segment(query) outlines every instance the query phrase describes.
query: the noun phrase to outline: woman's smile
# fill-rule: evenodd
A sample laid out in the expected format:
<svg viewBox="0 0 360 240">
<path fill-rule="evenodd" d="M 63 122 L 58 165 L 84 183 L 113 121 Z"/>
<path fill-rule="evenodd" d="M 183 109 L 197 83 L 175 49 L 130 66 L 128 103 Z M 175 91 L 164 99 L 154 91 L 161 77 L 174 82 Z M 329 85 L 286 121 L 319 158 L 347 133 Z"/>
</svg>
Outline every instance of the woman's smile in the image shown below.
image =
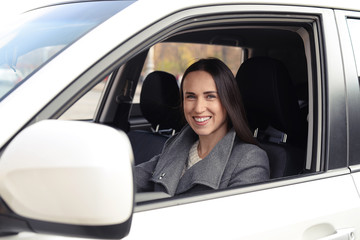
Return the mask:
<svg viewBox="0 0 360 240">
<path fill-rule="evenodd" d="M 206 125 L 211 118 L 210 116 L 208 117 L 193 117 L 193 118 L 197 124 L 202 125 Z"/>
</svg>

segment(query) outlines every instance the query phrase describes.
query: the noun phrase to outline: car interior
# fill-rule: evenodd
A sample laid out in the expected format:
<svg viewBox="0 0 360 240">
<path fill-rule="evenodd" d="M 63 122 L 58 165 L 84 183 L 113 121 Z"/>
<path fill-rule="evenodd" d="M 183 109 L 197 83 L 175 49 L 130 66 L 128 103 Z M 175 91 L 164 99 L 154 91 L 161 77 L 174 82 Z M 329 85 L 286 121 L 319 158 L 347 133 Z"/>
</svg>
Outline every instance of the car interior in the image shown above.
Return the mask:
<svg viewBox="0 0 360 240">
<path fill-rule="evenodd" d="M 304 45 L 303 41 L 298 33 L 287 29 L 250 29 L 246 28 L 236 29 L 210 29 L 193 32 L 188 32 L 171 37 L 165 41 L 181 43 L 189 41 L 204 44 L 214 44 L 210 39 L 216 39 L 216 44 L 237 44 L 242 43 L 240 47 L 247 49 L 248 54 L 247 59 L 241 65 L 236 74 L 236 79 L 240 89 L 247 114 L 249 124 L 255 136 L 267 152 L 270 159 L 271 169 L 271 177 L 275 178 L 299 174 L 303 172 L 305 161 L 307 142 L 307 116 L 308 110 L 307 69 Z M 145 78 L 143 87 L 141 91 L 139 106 L 133 105 L 130 113 L 128 134 L 133 146 L 136 164 L 149 160 L 153 156 L 160 153 L 163 144 L 172 132 L 177 132 L 183 124 L 180 114 L 180 100 L 175 75 L 162 71 L 154 71 Z M 148 129 L 142 124 L 137 125 L 135 119 L 139 120 L 139 111 L 148 123 Z M 227 36 L 222 42 L 221 36 Z"/>
<path fill-rule="evenodd" d="M 243 100 L 249 125 L 260 145 L 267 153 L 270 161 L 271 179 L 276 179 L 295 176 L 316 171 L 311 164 L 311 146 L 314 133 L 308 124 L 315 119 L 309 109 L 310 103 L 314 101 L 314 86 L 308 85 L 314 81 L 315 75 L 312 69 L 314 46 L 314 31 L 309 23 L 277 21 L 270 23 L 259 22 L 236 24 L 205 24 L 201 26 L 190 26 L 180 31 L 163 36 L 149 45 L 112 73 L 108 80 L 107 85 L 103 93 L 103 100 L 98 108 L 98 114 L 95 121 L 120 129 L 127 133 L 132 145 L 136 165 L 149 160 L 154 156 L 160 153 L 167 139 L 181 130 L 185 123 L 182 117 L 180 104 L 179 87 L 179 79 L 176 74 L 160 67 L 144 75 L 144 70 L 150 48 L 161 43 L 170 43 L 174 45 L 178 45 L 186 43 L 240 48 L 242 53 L 241 58 L 232 61 L 241 63 L 234 72 Z M 139 102 L 134 101 L 136 93 L 139 95 Z M 232 59 L 227 59 L 226 64 L 231 64 Z"/>
</svg>

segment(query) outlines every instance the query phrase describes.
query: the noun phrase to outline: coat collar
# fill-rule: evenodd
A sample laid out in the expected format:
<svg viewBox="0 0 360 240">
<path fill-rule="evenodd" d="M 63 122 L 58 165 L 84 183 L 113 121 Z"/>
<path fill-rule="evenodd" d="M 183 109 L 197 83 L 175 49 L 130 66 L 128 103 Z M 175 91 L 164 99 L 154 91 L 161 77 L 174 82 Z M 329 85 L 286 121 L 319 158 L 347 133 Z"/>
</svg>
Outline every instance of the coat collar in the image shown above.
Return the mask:
<svg viewBox="0 0 360 240">
<path fill-rule="evenodd" d="M 198 138 L 195 132 L 187 125 L 164 150 L 159 160 L 151 180 L 156 183 L 162 184 L 168 193 L 168 194 L 173 195 L 185 192 L 195 185 L 200 184 L 207 186 L 213 189 L 218 189 L 219 187 L 222 176 L 230 156 L 236 134 L 233 129 L 229 131 L 223 139 L 221 139 L 208 155 L 185 172 L 185 174 L 181 177 L 182 172 L 185 166 L 191 146 Z"/>
</svg>

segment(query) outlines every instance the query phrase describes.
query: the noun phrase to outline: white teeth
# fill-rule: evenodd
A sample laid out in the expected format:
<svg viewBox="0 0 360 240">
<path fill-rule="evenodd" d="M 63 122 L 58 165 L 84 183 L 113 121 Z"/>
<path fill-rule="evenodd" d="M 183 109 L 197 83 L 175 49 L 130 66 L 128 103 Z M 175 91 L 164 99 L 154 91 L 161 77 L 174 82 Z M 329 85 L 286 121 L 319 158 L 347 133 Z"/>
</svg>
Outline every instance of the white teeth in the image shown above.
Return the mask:
<svg viewBox="0 0 360 240">
<path fill-rule="evenodd" d="M 203 122 L 208 120 L 211 118 L 209 117 L 198 118 L 194 117 L 195 121 L 199 122 Z"/>
</svg>

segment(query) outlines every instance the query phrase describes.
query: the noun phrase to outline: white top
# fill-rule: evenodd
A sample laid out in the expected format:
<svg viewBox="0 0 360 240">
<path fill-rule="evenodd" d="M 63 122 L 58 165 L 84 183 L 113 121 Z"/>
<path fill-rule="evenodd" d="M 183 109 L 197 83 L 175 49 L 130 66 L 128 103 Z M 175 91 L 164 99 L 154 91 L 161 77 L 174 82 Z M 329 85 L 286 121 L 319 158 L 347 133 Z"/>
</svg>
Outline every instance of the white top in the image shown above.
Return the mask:
<svg viewBox="0 0 360 240">
<path fill-rule="evenodd" d="M 201 160 L 203 159 L 199 157 L 197 149 L 199 144 L 199 140 L 197 140 L 192 146 L 189 151 L 188 159 L 187 160 L 186 164 L 182 173 L 182 177 L 184 175 L 185 171 L 189 169 L 194 165 Z"/>
<path fill-rule="evenodd" d="M 199 141 L 198 139 L 192 146 L 189 152 L 188 161 L 187 160 L 186 170 L 190 168 L 195 164 L 201 160 L 203 159 L 199 157 L 197 147 L 198 149 Z"/>
</svg>

